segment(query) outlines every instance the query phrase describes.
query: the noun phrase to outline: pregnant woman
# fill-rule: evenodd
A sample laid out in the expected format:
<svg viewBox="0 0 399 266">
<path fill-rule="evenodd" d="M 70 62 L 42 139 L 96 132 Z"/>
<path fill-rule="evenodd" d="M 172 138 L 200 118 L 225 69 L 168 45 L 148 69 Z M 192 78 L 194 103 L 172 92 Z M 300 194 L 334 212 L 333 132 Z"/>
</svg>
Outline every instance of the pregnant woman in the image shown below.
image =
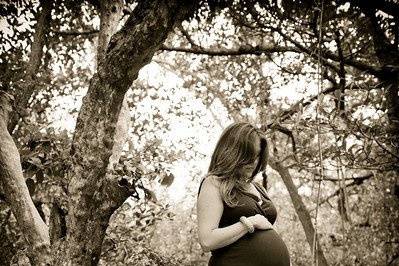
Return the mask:
<svg viewBox="0 0 399 266">
<path fill-rule="evenodd" d="M 264 188 L 253 181 L 254 177 L 260 172 L 265 170 L 268 153 L 267 141 L 262 132 L 251 124 L 240 122 L 231 125 L 225 129 L 217 144 L 212 157 L 207 176 L 201 182 L 197 202 L 197 210 L 199 237 L 200 243 L 204 251 L 211 251 L 212 253 L 208 266 L 290 266 L 289 254 L 286 245 L 274 229 L 272 225 L 276 219 L 277 213 Z"/>
</svg>

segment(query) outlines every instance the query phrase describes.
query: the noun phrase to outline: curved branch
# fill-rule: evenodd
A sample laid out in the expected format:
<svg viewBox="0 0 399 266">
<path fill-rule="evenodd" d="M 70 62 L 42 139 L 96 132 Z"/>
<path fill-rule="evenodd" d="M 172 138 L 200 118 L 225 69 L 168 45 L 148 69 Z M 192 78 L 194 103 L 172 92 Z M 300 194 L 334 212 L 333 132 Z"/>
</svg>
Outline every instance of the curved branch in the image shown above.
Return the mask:
<svg viewBox="0 0 399 266">
<path fill-rule="evenodd" d="M 343 58 L 343 62 L 347 65 L 355 68 L 361 71 L 364 71 L 374 75 L 379 76 L 383 74 L 384 70 L 379 67 L 368 65 L 359 61 L 348 58 Z M 309 48 L 301 44 L 283 32 L 281 29 L 273 27 L 271 29 L 279 33 L 282 37 L 290 42 L 296 46 L 300 51 L 305 53 L 309 56 L 317 60 L 319 55 Z M 327 60 L 328 59 L 332 60 L 336 62 L 340 62 L 340 56 L 336 55 L 329 51 L 323 50 L 321 53 L 321 59 L 323 64 L 331 68 L 337 73 L 339 73 L 339 68 Z"/>
<path fill-rule="evenodd" d="M 278 121 L 283 121 L 287 119 L 291 116 L 298 112 L 300 110 L 300 106 L 304 107 L 311 104 L 313 101 L 317 100 L 320 94 L 327 94 L 332 93 L 340 88 L 332 87 L 324 90 L 321 93 L 311 97 L 308 99 L 302 99 L 295 103 L 292 107 L 287 110 L 282 110 L 276 117 L 275 121 L 272 122 L 268 124 L 266 128 L 273 128 L 275 123 Z"/>
<path fill-rule="evenodd" d="M 187 40 L 191 45 L 192 47 L 201 48 L 200 45 L 196 44 L 194 40 L 191 37 L 187 31 L 187 30 L 184 29 L 183 26 L 181 26 L 179 27 L 180 31 Z"/>
<path fill-rule="evenodd" d="M 48 227 L 42 219 L 31 198 L 23 175 L 19 152 L 12 138 L 7 129 L 7 125 L 9 114 L 12 109 L 12 105 L 13 97 L 4 91 L 0 91 L 0 181 L 5 195 L 13 213 L 17 220 L 19 226 L 29 246 L 33 262 L 38 263 L 42 262 L 47 253 L 45 252 L 50 244 Z"/>
<path fill-rule="evenodd" d="M 277 46 L 264 47 L 258 46 L 242 46 L 235 49 L 228 49 L 224 48 L 214 49 L 210 49 L 199 47 L 194 47 L 190 48 L 184 47 L 175 47 L 164 45 L 163 44 L 159 50 L 166 51 L 170 51 L 188 53 L 196 54 L 200 55 L 217 56 L 231 56 L 254 55 L 258 55 L 274 53 L 289 52 L 300 52 L 296 47 Z"/>
<path fill-rule="evenodd" d="M 364 181 L 373 177 L 374 177 L 374 174 L 371 173 L 364 176 L 351 178 L 353 181 L 350 183 L 345 185 L 345 188 L 351 187 L 352 186 L 359 185 L 363 184 Z M 340 194 L 342 189 L 343 188 L 340 188 L 337 190 L 332 194 L 321 200 L 320 199 L 319 206 L 327 202 L 332 198 Z M 329 180 L 330 181 L 337 182 L 341 181 L 337 179 Z M 322 181 L 327 179 L 315 179 L 315 181 Z M 348 177 L 347 179 L 344 180 L 348 180 Z M 313 211 L 312 209 L 311 211 Z"/>
<path fill-rule="evenodd" d="M 94 30 L 82 31 L 64 31 L 52 30 L 51 32 L 55 34 L 55 35 L 66 36 L 84 36 L 97 35 L 99 32 L 99 30 L 96 30 L 92 29 Z"/>
<path fill-rule="evenodd" d="M 29 60 L 24 80 L 20 85 L 16 92 L 14 96 L 17 110 L 11 115 L 10 120 L 8 124 L 8 128 L 9 132 L 13 132 L 21 116 L 20 114 L 28 107 L 28 103 L 36 87 L 36 75 L 38 71 L 42 61 L 43 49 L 46 35 L 51 18 L 52 1 L 46 0 L 40 1 L 41 9 L 39 17 L 35 27 L 33 38 L 33 42 L 31 46 L 31 51 L 29 56 Z"/>
<path fill-rule="evenodd" d="M 187 47 L 175 46 L 161 45 L 160 50 L 195 54 L 199 55 L 218 56 L 229 56 L 258 55 L 277 53 L 293 52 L 298 53 L 304 53 L 317 60 L 317 54 L 308 48 L 302 45 L 298 42 L 294 40 L 287 35 L 276 29 L 284 38 L 294 44 L 294 46 L 272 46 L 268 47 L 254 46 L 243 46 L 233 49 L 222 48 L 214 49 L 204 48 L 199 46 Z M 342 62 L 346 65 L 353 67 L 356 69 L 378 76 L 383 75 L 386 71 L 380 67 L 372 66 L 354 59 L 348 58 L 343 58 Z M 324 50 L 322 52 L 322 63 L 336 72 L 340 72 L 338 67 L 327 60 L 327 58 L 336 62 L 341 62 L 340 56 Z"/>
<path fill-rule="evenodd" d="M 295 210 L 304 229 L 307 241 L 309 245 L 312 251 L 314 245 L 314 241 L 315 229 L 312 222 L 311 217 L 293 181 L 289 170 L 280 163 L 271 159 L 269 165 L 279 174 L 283 181 L 288 191 L 294 206 Z M 322 250 L 317 236 L 316 235 L 317 253 L 317 259 L 320 266 L 324 266 L 328 265 L 327 261 Z"/>
</svg>

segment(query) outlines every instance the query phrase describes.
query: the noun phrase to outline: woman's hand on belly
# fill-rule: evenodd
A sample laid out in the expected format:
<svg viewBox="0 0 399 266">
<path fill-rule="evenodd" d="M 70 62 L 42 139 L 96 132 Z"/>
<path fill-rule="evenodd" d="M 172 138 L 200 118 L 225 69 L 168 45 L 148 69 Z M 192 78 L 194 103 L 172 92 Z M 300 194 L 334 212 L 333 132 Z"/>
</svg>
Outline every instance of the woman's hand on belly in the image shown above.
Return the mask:
<svg viewBox="0 0 399 266">
<path fill-rule="evenodd" d="M 273 229 L 273 226 L 268 220 L 265 216 L 258 214 L 256 214 L 256 215 L 248 217 L 248 218 L 255 228 L 255 229 L 262 230 Z"/>
</svg>

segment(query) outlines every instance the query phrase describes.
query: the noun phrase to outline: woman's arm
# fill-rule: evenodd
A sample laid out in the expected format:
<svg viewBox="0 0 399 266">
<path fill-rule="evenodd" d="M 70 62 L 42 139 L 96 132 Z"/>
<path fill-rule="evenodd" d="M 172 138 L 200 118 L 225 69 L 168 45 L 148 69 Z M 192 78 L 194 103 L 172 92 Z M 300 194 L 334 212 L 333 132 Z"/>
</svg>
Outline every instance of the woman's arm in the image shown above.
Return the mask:
<svg viewBox="0 0 399 266">
<path fill-rule="evenodd" d="M 226 246 L 236 241 L 248 232 L 248 230 L 245 225 L 238 221 L 237 223 L 223 228 L 217 228 L 223 212 L 223 202 L 219 192 L 218 181 L 211 177 L 207 177 L 203 182 L 197 202 L 197 213 L 199 236 L 199 240 L 202 248 L 205 252 Z"/>
</svg>

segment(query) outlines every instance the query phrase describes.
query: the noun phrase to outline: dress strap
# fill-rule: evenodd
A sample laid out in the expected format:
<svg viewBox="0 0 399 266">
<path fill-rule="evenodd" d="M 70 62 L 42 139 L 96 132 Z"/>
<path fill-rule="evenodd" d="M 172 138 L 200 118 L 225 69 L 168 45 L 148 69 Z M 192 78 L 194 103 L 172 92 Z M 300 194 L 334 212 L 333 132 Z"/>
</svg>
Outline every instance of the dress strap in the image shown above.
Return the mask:
<svg viewBox="0 0 399 266">
<path fill-rule="evenodd" d="M 202 186 L 204 181 L 205 181 L 206 178 L 214 176 L 212 175 L 206 174 L 208 175 L 205 175 L 204 179 L 203 177 L 200 183 L 199 189 L 198 190 L 197 197 L 198 197 Z"/>
<path fill-rule="evenodd" d="M 203 183 L 204 181 L 207 177 L 206 175 L 201 181 L 200 184 L 198 191 L 197 196 L 198 197 Z"/>
</svg>

